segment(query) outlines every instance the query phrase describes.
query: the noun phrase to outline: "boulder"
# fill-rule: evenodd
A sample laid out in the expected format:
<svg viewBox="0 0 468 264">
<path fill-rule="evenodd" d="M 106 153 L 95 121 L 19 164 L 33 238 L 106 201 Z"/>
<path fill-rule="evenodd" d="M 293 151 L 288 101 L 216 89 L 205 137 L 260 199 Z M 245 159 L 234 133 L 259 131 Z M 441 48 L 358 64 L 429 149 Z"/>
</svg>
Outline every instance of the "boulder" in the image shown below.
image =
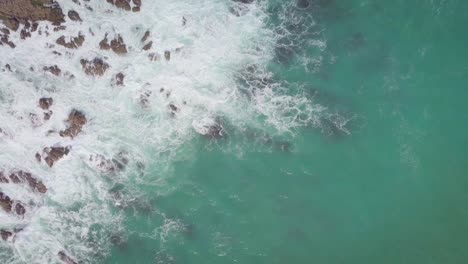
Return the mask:
<svg viewBox="0 0 468 264">
<path fill-rule="evenodd" d="M 117 73 L 115 77 L 115 81 L 116 85 L 121 86 L 125 85 L 124 84 L 124 80 L 125 76 L 122 72 L 118 72 L 120 73 Z"/>
<path fill-rule="evenodd" d="M 21 203 L 17 202 L 15 205 L 15 210 L 16 214 L 20 215 L 24 215 L 26 213 L 26 209 L 24 207 Z"/>
<path fill-rule="evenodd" d="M 53 98 L 49 98 L 43 97 L 45 98 L 40 98 L 39 100 L 39 104 L 40 108 L 42 108 L 44 110 L 48 110 L 49 108 L 53 103 Z"/>
<path fill-rule="evenodd" d="M 0 192 L 0 207 L 7 212 L 11 212 L 13 206 L 13 202 L 10 198 L 9 196 L 8 196 L 2 192 Z"/>
<path fill-rule="evenodd" d="M 87 123 L 87 119 L 83 113 L 75 109 L 70 112 L 67 122 L 68 124 L 68 128 L 62 131 L 59 132 L 60 136 L 65 137 L 69 137 L 73 138 L 79 134 L 82 130 L 82 127 Z"/>
<path fill-rule="evenodd" d="M 147 30 L 141 40 L 141 42 L 146 42 L 146 41 L 149 37 L 150 36 L 150 32 L 151 31 Z"/>
<path fill-rule="evenodd" d="M 92 60 L 81 59 L 80 62 L 82 66 L 82 68 L 87 75 L 98 76 L 102 76 L 106 71 L 109 67 L 109 65 L 101 58 L 96 57 Z"/>
<path fill-rule="evenodd" d="M 52 147 L 44 148 L 43 150 L 43 154 L 45 157 L 44 159 L 48 166 L 51 167 L 59 160 L 65 156 L 66 155 L 68 155 L 71 148 L 72 147 L 68 146 L 66 147 Z"/>
<path fill-rule="evenodd" d="M 108 41 L 107 36 L 107 34 L 106 34 L 103 40 L 101 40 L 99 44 L 100 48 L 100 49 L 105 50 L 109 50 L 111 48 Z"/>
<path fill-rule="evenodd" d="M 143 50 L 145 50 L 146 51 L 151 49 L 152 47 L 153 42 L 151 41 L 149 42 L 143 46 Z"/>
<path fill-rule="evenodd" d="M 123 54 L 127 53 L 127 50 L 126 45 L 123 40 L 123 39 L 120 34 L 110 42 L 110 46 L 113 51 L 118 54 Z"/>
</svg>

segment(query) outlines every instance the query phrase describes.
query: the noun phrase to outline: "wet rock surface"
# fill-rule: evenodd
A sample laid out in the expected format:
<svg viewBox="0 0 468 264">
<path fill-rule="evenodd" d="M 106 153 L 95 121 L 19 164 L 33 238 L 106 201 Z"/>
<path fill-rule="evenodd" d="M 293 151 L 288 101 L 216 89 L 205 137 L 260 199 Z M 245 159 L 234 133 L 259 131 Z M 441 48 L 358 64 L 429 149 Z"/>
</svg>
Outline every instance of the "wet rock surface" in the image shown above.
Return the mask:
<svg viewBox="0 0 468 264">
<path fill-rule="evenodd" d="M 13 206 L 13 202 L 10 198 L 10 197 L 5 194 L 6 193 L 0 192 L 0 207 L 7 212 L 11 212 Z"/>
<path fill-rule="evenodd" d="M 39 104 L 40 108 L 44 109 L 42 110 L 47 110 L 52 106 L 53 102 L 53 98 L 48 97 L 44 97 L 39 99 Z"/>
<path fill-rule="evenodd" d="M 63 36 L 59 37 L 56 41 L 57 44 L 65 47 L 71 49 L 76 49 L 82 46 L 85 40 L 85 39 L 84 35 L 80 33 L 77 37 L 73 37 L 68 41 L 67 41 L 65 36 Z"/>
<path fill-rule="evenodd" d="M 69 154 L 71 148 L 72 147 L 69 146 L 65 147 L 48 147 L 43 149 L 43 152 L 44 160 L 47 164 L 49 167 L 53 167 L 54 164 L 65 156 Z"/>
<path fill-rule="evenodd" d="M 120 36 L 122 35 L 117 35 L 117 37 L 113 39 L 110 43 L 110 46 L 113 51 L 117 54 L 123 54 L 127 53 L 127 49 L 122 37 Z"/>
<path fill-rule="evenodd" d="M 101 76 L 106 72 L 109 67 L 109 65 L 101 58 L 97 57 L 92 60 L 82 59 L 80 61 L 82 68 L 87 75 L 96 76 Z"/>
<path fill-rule="evenodd" d="M 140 11 L 141 5 L 141 0 L 107 0 L 107 2 L 119 8 L 127 11 L 131 11 L 136 12 Z"/>
<path fill-rule="evenodd" d="M 60 76 L 61 74 L 61 69 L 56 65 L 52 65 L 54 66 L 44 66 L 43 69 L 44 71 L 49 72 L 56 76 Z"/>
<path fill-rule="evenodd" d="M 115 77 L 115 84 L 119 86 L 123 86 L 124 84 L 125 75 L 121 72 L 120 72 L 116 74 Z"/>
<path fill-rule="evenodd" d="M 1 240 L 7 241 L 12 235 L 13 237 L 13 233 L 9 231 L 4 230 L 0 230 L 0 237 L 3 239 Z"/>
<path fill-rule="evenodd" d="M 19 23 L 24 23 L 27 21 L 40 21 L 44 20 L 52 22 L 54 25 L 58 25 L 64 22 L 64 15 L 61 8 L 55 1 L 51 0 L 33 0 L 35 1 L 27 0 L 2 0 L 0 3 L 0 20 L 3 20 L 6 26 L 15 31 L 19 28 Z"/>
<path fill-rule="evenodd" d="M 27 183 L 30 188 L 40 193 L 45 193 L 47 192 L 47 188 L 43 183 L 43 182 L 35 178 L 31 173 L 20 170 L 18 171 L 13 171 L 10 175 L 9 177 L 12 182 L 17 184 L 22 183 Z"/>
<path fill-rule="evenodd" d="M 73 138 L 77 136 L 82 130 L 82 128 L 87 122 L 85 115 L 81 112 L 77 110 L 72 110 L 70 114 L 69 115 L 67 122 L 68 124 L 68 128 L 62 131 L 59 132 L 60 136 L 65 137 L 69 137 Z"/>
<path fill-rule="evenodd" d="M 61 252 L 57 252 L 59 253 L 57 254 L 61 261 L 66 264 L 77 264 L 79 263 L 74 260 L 74 259 L 67 255 L 64 251 L 59 251 Z"/>
</svg>

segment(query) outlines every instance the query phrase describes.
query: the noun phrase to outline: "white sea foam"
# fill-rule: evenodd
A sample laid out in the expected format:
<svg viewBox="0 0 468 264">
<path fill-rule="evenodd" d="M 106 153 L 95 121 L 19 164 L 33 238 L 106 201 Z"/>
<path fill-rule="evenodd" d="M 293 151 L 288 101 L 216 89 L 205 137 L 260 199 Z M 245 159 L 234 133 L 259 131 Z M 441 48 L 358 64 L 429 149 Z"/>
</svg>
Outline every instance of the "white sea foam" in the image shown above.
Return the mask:
<svg viewBox="0 0 468 264">
<path fill-rule="evenodd" d="M 65 251 L 68 255 L 85 263 L 98 262 L 110 249 L 109 232 L 120 228 L 122 216 L 109 194 L 110 182 L 118 181 L 128 184 L 138 182 L 158 186 L 158 176 L 130 172 L 150 166 L 161 166 L 161 175 L 174 156 L 178 147 L 200 134 L 206 134 L 206 127 L 212 125 L 218 116 L 225 119 L 236 129 L 265 119 L 263 126 L 279 132 L 292 132 L 293 128 L 312 122 L 319 108 L 303 95 L 290 95 L 277 84 L 269 84 L 253 93 L 253 100 L 247 100 L 240 91 L 236 75 L 249 65 L 255 64 L 263 70 L 274 56 L 275 34 L 265 27 L 266 14 L 261 4 L 252 4 L 238 16 L 232 14 L 229 8 L 236 4 L 229 1 L 203 0 L 174 1 L 170 0 L 144 1 L 140 12 L 136 13 L 120 10 L 102 0 L 87 3 L 93 11 L 69 1 L 59 0 L 65 14 L 72 9 L 79 13 L 84 22 L 65 21 L 66 30 L 54 32 L 51 23 L 40 22 L 39 29 L 29 38 L 21 40 L 17 31 L 9 37 L 17 46 L 14 50 L 0 45 L 0 65 L 11 64 L 12 71 L 0 71 L 0 127 L 3 131 L 0 137 L 0 168 L 7 172 L 16 169 L 30 171 L 49 188 L 46 194 L 33 193 L 27 185 L 0 184 L 0 190 L 26 205 L 27 213 L 22 217 L 0 211 L 0 229 L 24 228 L 7 242 L 0 241 L 0 263 L 58 263 L 58 251 Z M 86 115 L 88 121 L 80 135 L 73 139 L 60 137 L 57 133 L 47 132 L 64 130 L 65 122 L 71 109 L 78 109 Z M 44 147 L 57 146 L 72 146 L 71 152 L 51 168 L 35 160 L 35 154 Z M 101 77 L 88 77 L 81 68 L 80 59 L 91 59 L 97 56 L 103 57 L 111 68 Z M 130 161 L 126 171 L 103 174 L 99 163 L 89 157 L 98 155 L 109 161 L 120 154 Z M 99 43 L 107 32 L 109 40 L 120 33 L 127 45 L 128 53 L 121 56 L 99 49 Z M 59 36 L 76 37 L 80 32 L 86 37 L 83 46 L 72 51 L 54 43 Z M 44 96 L 54 98 L 52 118 L 48 121 L 42 121 L 43 112 L 38 106 L 38 99 Z M 160 59 L 151 62 L 140 40 L 148 29 L 151 33 L 149 40 L 153 41 L 153 51 Z M 125 73 L 125 86 L 113 86 L 113 76 L 119 72 Z M 56 65 L 63 71 L 59 77 L 43 71 L 42 67 Z M 31 112 L 39 117 L 37 124 L 31 124 Z M 164 60 L 164 51 L 171 51 L 171 61 Z M 52 50 L 60 52 L 61 56 L 53 54 Z M 146 100 L 144 107 L 141 103 L 142 98 Z"/>
</svg>

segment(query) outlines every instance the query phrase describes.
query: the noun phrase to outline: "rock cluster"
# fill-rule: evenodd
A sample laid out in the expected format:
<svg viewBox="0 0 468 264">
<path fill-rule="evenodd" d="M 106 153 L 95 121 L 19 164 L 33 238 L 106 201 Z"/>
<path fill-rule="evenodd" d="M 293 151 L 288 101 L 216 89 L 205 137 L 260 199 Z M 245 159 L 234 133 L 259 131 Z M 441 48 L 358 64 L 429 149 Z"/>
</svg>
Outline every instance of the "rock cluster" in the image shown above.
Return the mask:
<svg viewBox="0 0 468 264">
<path fill-rule="evenodd" d="M 92 60 L 82 59 L 80 61 L 82 68 L 87 75 L 96 76 L 102 76 L 106 71 L 109 67 L 109 65 L 101 58 L 97 57 Z"/>
<path fill-rule="evenodd" d="M 83 34 L 79 33 L 80 34 L 76 37 L 72 37 L 69 41 L 66 41 L 66 37 L 64 36 L 59 37 L 56 41 L 57 44 L 65 47 L 71 49 L 76 49 L 82 46 L 85 40 L 85 38 Z"/>
<path fill-rule="evenodd" d="M 128 11 L 139 12 L 140 10 L 141 4 L 141 0 L 107 0 L 108 3 L 112 4 L 117 7 L 124 10 Z"/>
</svg>

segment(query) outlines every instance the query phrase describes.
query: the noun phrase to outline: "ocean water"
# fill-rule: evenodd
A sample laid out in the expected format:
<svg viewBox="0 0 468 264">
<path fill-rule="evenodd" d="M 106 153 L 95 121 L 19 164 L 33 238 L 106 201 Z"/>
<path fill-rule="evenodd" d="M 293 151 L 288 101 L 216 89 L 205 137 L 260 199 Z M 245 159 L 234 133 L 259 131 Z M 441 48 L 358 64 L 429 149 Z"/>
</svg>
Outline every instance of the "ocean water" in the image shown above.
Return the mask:
<svg viewBox="0 0 468 264">
<path fill-rule="evenodd" d="M 62 251 L 80 263 L 149 263 L 164 264 L 187 263 L 368 263 L 455 264 L 468 262 L 468 209 L 466 205 L 468 181 L 468 116 L 465 112 L 468 46 L 467 23 L 468 2 L 456 0 L 375 1 L 365 0 L 256 1 L 246 4 L 224 0 L 172 0 L 144 1 L 140 13 L 125 12 L 102 1 L 87 2 L 93 11 L 69 1 L 60 0 L 64 13 L 72 9 L 78 11 L 84 22 L 65 21 L 66 30 L 53 31 L 50 24 L 41 21 L 39 28 L 44 34 L 21 40 L 17 31 L 9 37 L 18 45 L 14 50 L 0 45 L 0 65 L 11 64 L 12 71 L 0 70 L 0 169 L 4 171 L 19 169 L 30 171 L 48 187 L 47 194 L 38 194 L 23 185 L 0 183 L 0 191 L 25 204 L 27 212 L 23 217 L 0 211 L 0 229 L 23 228 L 9 241 L 0 240 L 0 263 L 62 263 L 57 253 Z M 83 111 L 88 120 L 81 134 L 72 140 L 47 131 L 65 129 L 67 116 L 72 109 Z M 51 168 L 35 160 L 34 154 L 47 146 L 72 146 L 71 152 Z M 103 57 L 111 68 L 101 77 L 88 77 L 81 68 L 80 58 Z M 107 32 L 110 38 L 120 33 L 127 45 L 128 53 L 120 56 L 97 48 Z M 109 159 L 123 153 L 129 161 L 124 169 L 115 173 L 107 172 L 89 157 L 99 155 Z M 44 96 L 54 98 L 52 119 L 32 124 L 30 114 L 42 115 L 37 101 Z M 82 47 L 73 51 L 53 44 L 59 36 L 76 36 L 80 31 L 86 39 Z M 140 40 L 148 29 L 158 61 L 150 61 Z M 223 138 L 213 139 L 203 136 L 208 126 L 216 123 L 223 127 Z M 117 72 L 125 72 L 125 86 L 114 86 L 112 79 Z M 40 69 L 57 64 L 62 70 L 61 76 L 54 76 Z M 171 51 L 171 61 L 164 60 L 165 50 Z M 148 97 L 147 103 L 143 106 L 140 99 Z M 171 103 L 178 109 L 171 113 Z"/>
</svg>

